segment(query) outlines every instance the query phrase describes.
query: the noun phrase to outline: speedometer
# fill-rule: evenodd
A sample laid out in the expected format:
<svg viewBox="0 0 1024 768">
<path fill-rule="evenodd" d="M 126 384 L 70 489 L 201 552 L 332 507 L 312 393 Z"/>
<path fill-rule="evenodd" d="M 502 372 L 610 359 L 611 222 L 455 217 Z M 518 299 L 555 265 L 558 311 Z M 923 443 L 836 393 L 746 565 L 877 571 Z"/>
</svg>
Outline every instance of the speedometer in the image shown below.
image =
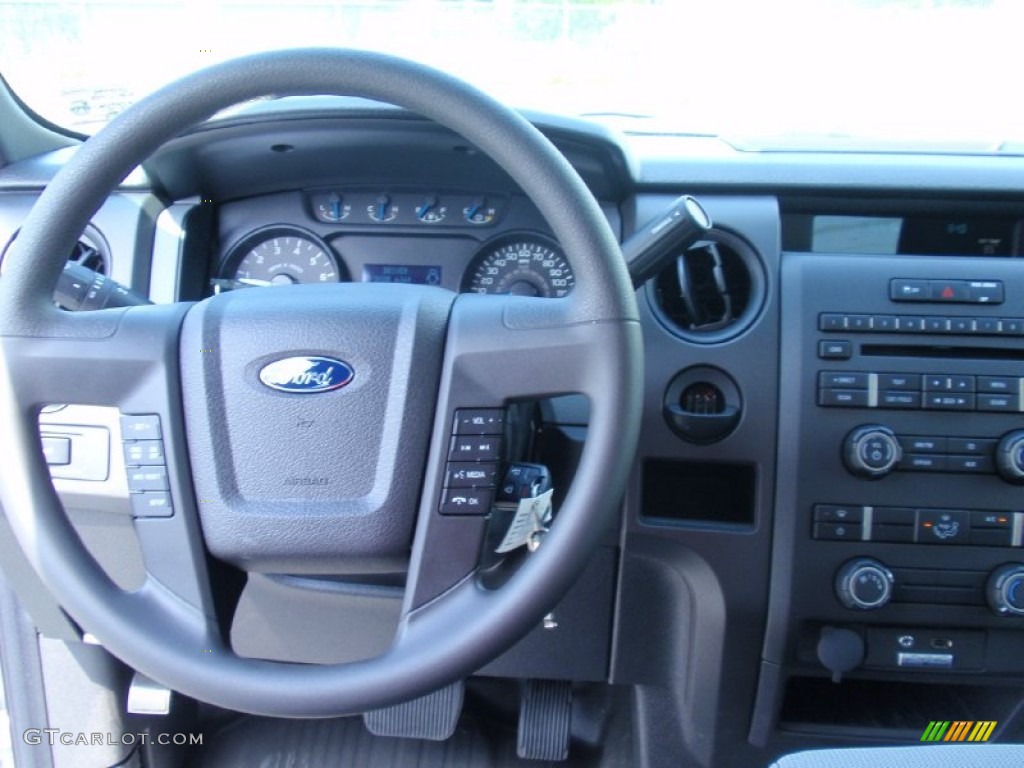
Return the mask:
<svg viewBox="0 0 1024 768">
<path fill-rule="evenodd" d="M 295 227 L 272 227 L 259 230 L 248 235 L 233 248 L 225 261 L 224 277 L 238 285 L 231 287 L 292 285 L 294 284 L 340 282 L 345 276 L 336 257 L 324 241 L 311 233 Z"/>
<path fill-rule="evenodd" d="M 500 242 L 491 244 L 476 258 L 468 271 L 464 286 L 465 291 L 489 294 L 506 294 L 558 298 L 566 296 L 575 285 L 575 279 L 571 268 L 566 258 L 555 244 L 534 235 L 525 235 L 509 238 L 503 238 Z"/>
</svg>

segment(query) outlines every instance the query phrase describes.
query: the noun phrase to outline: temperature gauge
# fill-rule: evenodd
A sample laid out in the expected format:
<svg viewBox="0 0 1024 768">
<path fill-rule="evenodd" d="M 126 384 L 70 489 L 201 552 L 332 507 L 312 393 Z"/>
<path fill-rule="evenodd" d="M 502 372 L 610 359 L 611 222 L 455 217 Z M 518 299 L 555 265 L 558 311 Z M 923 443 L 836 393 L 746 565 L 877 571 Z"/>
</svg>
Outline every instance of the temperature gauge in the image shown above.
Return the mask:
<svg viewBox="0 0 1024 768">
<path fill-rule="evenodd" d="M 487 198 L 479 197 L 472 200 L 463 210 L 464 219 L 469 223 L 475 225 L 485 225 L 493 222 L 497 213 L 497 209 L 493 206 L 489 204 Z"/>
<path fill-rule="evenodd" d="M 388 195 L 384 194 L 378 196 L 374 202 L 366 207 L 367 214 L 371 220 L 379 223 L 392 221 L 398 216 L 399 208 Z"/>
</svg>

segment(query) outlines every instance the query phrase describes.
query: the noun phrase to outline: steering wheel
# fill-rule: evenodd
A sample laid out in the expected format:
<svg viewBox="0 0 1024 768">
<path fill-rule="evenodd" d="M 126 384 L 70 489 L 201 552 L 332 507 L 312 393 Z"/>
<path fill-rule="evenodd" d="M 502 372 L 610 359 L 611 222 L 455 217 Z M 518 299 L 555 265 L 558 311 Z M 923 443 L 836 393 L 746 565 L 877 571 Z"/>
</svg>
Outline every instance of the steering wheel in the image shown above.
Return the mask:
<svg viewBox="0 0 1024 768">
<path fill-rule="evenodd" d="M 233 60 L 191 75 L 138 102 L 82 146 L 39 197 L 9 254 L 0 286 L 0 432 L 6 458 L 0 462 L 0 499 L 19 543 L 39 576 L 70 615 L 124 663 L 184 694 L 233 710 L 273 716 L 312 717 L 358 713 L 413 699 L 469 675 L 534 628 L 581 572 L 621 499 L 637 442 L 642 398 L 642 349 L 635 296 L 615 238 L 587 187 L 557 150 L 522 117 L 462 82 L 437 71 L 389 56 L 333 49 L 272 52 Z M 495 160 L 537 205 L 571 260 L 578 284 L 564 300 L 454 294 L 435 287 L 353 284 L 228 292 L 200 302 L 71 313 L 55 309 L 51 297 L 66 256 L 80 232 L 119 182 L 163 144 L 221 109 L 262 95 L 349 94 L 400 105 L 452 129 Z M 577 472 L 545 543 L 500 588 L 485 589 L 475 572 L 485 518 L 439 514 L 452 426 L 471 409 L 501 409 L 511 401 L 580 392 L 590 401 L 590 427 Z M 371 564 L 408 556 L 412 552 L 399 630 L 390 648 L 376 658 L 344 664 L 310 665 L 239 657 L 221 635 L 209 573 L 210 554 L 249 571 L 329 573 L 349 562 Z M 40 448 L 39 409 L 54 402 L 108 405 L 161 430 L 169 485 L 169 506 L 156 516 L 137 512 L 135 524 L 146 567 L 145 584 L 128 592 L 115 585 L 85 549 L 60 507 Z M 263 385 L 259 373 L 281 359 L 315 355 L 342 362 L 353 371 L 350 385 L 314 394 L 276 391 Z"/>
</svg>

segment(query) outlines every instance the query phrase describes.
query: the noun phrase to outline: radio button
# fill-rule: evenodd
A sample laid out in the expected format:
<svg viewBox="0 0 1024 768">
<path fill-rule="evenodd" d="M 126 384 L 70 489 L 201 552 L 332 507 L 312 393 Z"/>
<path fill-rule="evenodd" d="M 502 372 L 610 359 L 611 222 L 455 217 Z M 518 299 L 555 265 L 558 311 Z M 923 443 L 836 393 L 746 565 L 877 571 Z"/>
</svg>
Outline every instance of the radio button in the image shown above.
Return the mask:
<svg viewBox="0 0 1024 768">
<path fill-rule="evenodd" d="M 950 319 L 946 317 L 936 316 L 930 316 L 924 318 L 925 333 L 946 333 L 949 331 Z"/>
<path fill-rule="evenodd" d="M 846 328 L 850 330 L 863 331 L 870 331 L 872 317 L 869 315 L 848 315 L 846 318 Z"/>
<path fill-rule="evenodd" d="M 900 436 L 899 439 L 901 445 L 905 452 L 914 454 L 923 453 L 929 453 L 942 454 L 947 452 L 947 438 L 943 437 L 927 436 Z"/>
<path fill-rule="evenodd" d="M 999 320 L 992 318 L 976 318 L 975 321 L 974 333 L 985 335 L 994 335 L 999 333 Z"/>
<path fill-rule="evenodd" d="M 909 392 L 889 391 L 880 393 L 878 400 L 879 407 L 898 409 L 919 409 L 921 406 L 921 394 L 918 392 Z"/>
<path fill-rule="evenodd" d="M 878 376 L 878 384 L 879 390 L 895 390 L 912 391 L 921 389 L 921 376 L 918 374 L 903 374 L 881 373 Z"/>
<path fill-rule="evenodd" d="M 925 318 L 917 316 L 897 316 L 897 328 L 899 331 L 917 333 L 926 331 Z"/>
<path fill-rule="evenodd" d="M 819 316 L 819 329 L 825 331 L 838 331 L 846 329 L 846 316 L 840 314 L 826 313 Z"/>
<path fill-rule="evenodd" d="M 945 471 L 947 465 L 945 456 L 941 455 L 921 454 L 905 454 L 899 466 L 900 469 L 914 471 Z"/>
<path fill-rule="evenodd" d="M 819 391 L 819 405 L 831 407 L 868 407 L 868 392 L 865 390 L 849 390 L 827 389 Z"/>
<path fill-rule="evenodd" d="M 1024 335 L 1024 319 L 1006 318 L 1000 319 L 1000 325 L 999 334 L 1004 335 L 1019 336 Z"/>
<path fill-rule="evenodd" d="M 971 394 L 932 394 L 930 393 L 925 395 L 924 408 L 943 410 L 961 410 L 965 411 L 974 410 L 975 406 L 975 395 Z"/>
<path fill-rule="evenodd" d="M 977 379 L 977 390 L 981 392 L 1002 394 L 1000 393 L 1017 393 L 1019 388 L 1020 379 L 1015 377 L 979 376 Z"/>
<path fill-rule="evenodd" d="M 879 332 L 892 332 L 897 329 L 896 322 L 896 317 L 891 315 L 874 315 L 872 318 L 872 330 Z"/>
<path fill-rule="evenodd" d="M 869 381 L 869 374 L 856 372 L 842 372 L 822 371 L 820 374 L 819 383 L 822 388 L 859 389 L 867 389 Z"/>
<path fill-rule="evenodd" d="M 850 341 L 841 340 L 837 341 L 823 340 L 819 342 L 818 351 L 819 358 L 824 359 L 831 359 L 846 360 L 851 358 L 852 354 L 852 346 Z"/>
<path fill-rule="evenodd" d="M 950 333 L 967 334 L 974 332 L 974 318 L 968 318 L 954 317 L 950 319 Z"/>
<path fill-rule="evenodd" d="M 986 411 L 1005 412 L 1015 412 L 1019 411 L 1019 399 L 1017 395 L 981 394 L 978 398 L 977 404 L 978 410 Z"/>
<path fill-rule="evenodd" d="M 971 438 L 949 437 L 947 440 L 947 452 L 955 454 L 962 454 L 981 455 L 990 453 L 995 447 L 997 443 L 995 439 L 981 439 Z"/>
<path fill-rule="evenodd" d="M 982 473 L 990 473 L 994 472 L 994 464 L 991 456 L 963 456 L 951 455 L 947 457 L 947 470 L 951 472 Z"/>
<path fill-rule="evenodd" d="M 953 375 L 929 374 L 924 377 L 924 387 L 926 391 L 971 392 L 975 392 L 975 377 L 967 375 Z"/>
</svg>

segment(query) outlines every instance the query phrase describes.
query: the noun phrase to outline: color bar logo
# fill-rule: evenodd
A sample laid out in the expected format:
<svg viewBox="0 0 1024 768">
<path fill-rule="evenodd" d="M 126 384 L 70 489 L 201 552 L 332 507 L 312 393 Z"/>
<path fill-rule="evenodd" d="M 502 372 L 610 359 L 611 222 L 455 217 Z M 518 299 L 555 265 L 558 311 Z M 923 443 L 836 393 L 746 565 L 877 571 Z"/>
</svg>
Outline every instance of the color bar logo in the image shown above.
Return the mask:
<svg viewBox="0 0 1024 768">
<path fill-rule="evenodd" d="M 989 740 L 998 721 L 931 721 L 922 735 L 920 740 L 924 742 L 936 742 L 940 741 L 951 742 L 985 742 Z"/>
</svg>

